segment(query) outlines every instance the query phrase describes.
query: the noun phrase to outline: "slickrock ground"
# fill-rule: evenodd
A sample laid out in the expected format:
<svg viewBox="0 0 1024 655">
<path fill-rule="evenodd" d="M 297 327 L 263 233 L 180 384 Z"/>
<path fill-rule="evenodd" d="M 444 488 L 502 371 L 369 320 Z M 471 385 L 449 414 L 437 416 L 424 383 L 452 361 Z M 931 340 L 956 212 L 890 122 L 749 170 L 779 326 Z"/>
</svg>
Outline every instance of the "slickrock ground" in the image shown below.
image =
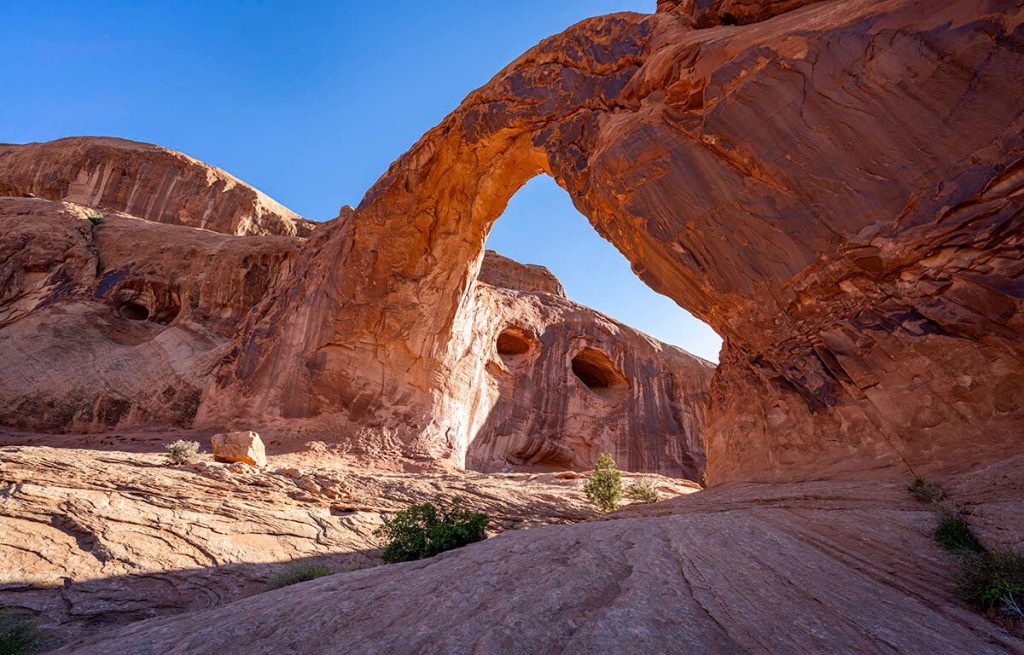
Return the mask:
<svg viewBox="0 0 1024 655">
<path fill-rule="evenodd" d="M 120 652 L 136 655 L 208 652 L 259 654 L 416 653 L 827 653 L 974 654 L 1024 652 L 1024 643 L 952 597 L 955 561 L 931 539 L 936 520 L 928 507 L 910 496 L 904 483 L 820 482 L 730 485 L 665 502 L 626 509 L 608 520 L 511 532 L 429 560 L 345 573 L 199 611 L 136 623 L 59 651 L 87 655 Z M 1024 505 L 1024 460 L 1019 458 L 969 477 L 943 480 L 969 512 L 981 538 L 991 545 L 1024 545 L 1019 522 Z"/>
<path fill-rule="evenodd" d="M 403 474 L 350 467 L 326 452 L 270 458 L 270 465 L 263 471 L 248 466 L 214 464 L 206 443 L 204 460 L 196 466 L 170 466 L 164 454 L 105 449 L 114 447 L 152 450 L 153 444 L 194 436 L 187 433 L 109 436 L 102 450 L 80 447 L 0 446 L 0 606 L 29 610 L 57 642 L 110 631 L 120 624 L 169 613 L 208 608 L 260 592 L 264 579 L 290 561 L 315 559 L 340 572 L 379 565 L 378 542 L 371 534 L 382 516 L 443 494 L 463 496 L 467 505 L 492 515 L 491 532 L 584 520 L 594 515 L 582 496 L 583 477 L 572 474 Z M 695 484 L 655 476 L 664 497 L 695 491 Z M 5 434 L 0 443 L 50 441 L 38 436 Z"/>
</svg>

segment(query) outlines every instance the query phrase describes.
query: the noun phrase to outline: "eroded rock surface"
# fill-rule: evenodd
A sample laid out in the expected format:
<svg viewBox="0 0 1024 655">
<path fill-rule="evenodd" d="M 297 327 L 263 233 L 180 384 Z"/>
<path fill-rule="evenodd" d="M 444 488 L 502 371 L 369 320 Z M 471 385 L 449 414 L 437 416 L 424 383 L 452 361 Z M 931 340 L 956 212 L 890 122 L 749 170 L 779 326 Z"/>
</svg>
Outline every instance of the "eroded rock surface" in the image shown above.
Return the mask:
<svg viewBox="0 0 1024 655">
<path fill-rule="evenodd" d="M 308 235 L 316 224 L 301 217 L 254 188 L 240 181 L 224 171 L 172 150 L 155 145 L 108 137 L 71 137 L 48 142 L 22 145 L 0 144 L 0 196 L 35 196 L 51 200 L 63 200 L 94 208 L 125 213 L 156 222 L 191 226 L 234 235 Z"/>
<path fill-rule="evenodd" d="M 139 622 L 109 634 L 71 645 L 61 652 L 105 655 L 113 650 L 136 653 L 187 653 L 206 650 L 227 653 L 551 653 L 645 652 L 672 653 L 965 653 L 1006 654 L 1020 652 L 1023 643 L 952 597 L 956 560 L 933 543 L 934 515 L 927 505 L 910 497 L 903 483 L 825 482 L 733 485 L 621 512 L 611 520 L 510 532 L 432 559 L 340 574 L 201 611 Z M 1023 482 L 1020 458 L 1006 469 L 985 471 L 986 489 L 966 478 L 953 498 L 1004 526 L 1021 511 L 1020 495 L 1007 502 Z M 981 537 L 993 545 L 1022 545 L 1020 532 L 1010 536 L 979 523 Z M 957 490 L 961 481 L 943 480 Z"/>
<path fill-rule="evenodd" d="M 590 469 L 601 452 L 611 452 L 622 469 L 698 479 L 706 467 L 703 443 L 703 430 L 713 365 L 678 348 L 663 343 L 585 307 L 549 293 L 529 293 L 477 283 L 467 314 L 474 321 L 464 332 L 468 346 L 455 368 L 453 380 L 471 392 L 461 394 L 454 384 L 446 414 L 466 416 L 470 424 L 462 430 L 471 435 L 464 449 L 465 466 L 475 470 L 496 471 L 508 467 Z"/>
<path fill-rule="evenodd" d="M 0 377 L 0 424 L 21 429 L 57 431 L 104 431 L 120 426 L 189 425 L 196 413 L 208 375 L 222 357 L 243 316 L 286 276 L 303 241 L 286 237 L 231 237 L 203 230 L 151 222 L 115 212 L 105 212 L 102 222 L 94 226 L 88 209 L 71 203 L 25 198 L 0 198 L 0 358 L 5 373 Z"/>
<path fill-rule="evenodd" d="M 0 604 L 32 612 L 46 630 L 64 640 L 98 632 L 139 619 L 192 609 L 208 608 L 261 591 L 263 580 L 292 560 L 317 560 L 340 572 L 379 564 L 378 542 L 372 535 L 382 516 L 443 494 L 459 494 L 468 505 L 492 516 L 491 532 L 581 520 L 593 515 L 582 497 L 583 477 L 570 474 L 405 474 L 349 467 L 320 449 L 312 454 L 270 458 L 269 468 L 214 464 L 208 453 L 196 466 L 168 466 L 166 456 L 149 452 L 20 446 L 0 448 L 0 562 Z M 656 477 L 664 497 L 693 492 L 697 485 Z M 147 441 L 142 434 L 138 443 L 112 437 L 112 446 L 124 448 Z M 154 435 L 166 442 L 189 434 Z M 0 434 L 8 441 L 34 439 Z"/>
<path fill-rule="evenodd" d="M 234 358 L 229 342 L 251 311 L 282 288 L 306 242 L 290 237 L 232 237 L 182 226 L 158 224 L 110 211 L 96 224 L 94 211 L 74 203 L 0 197 L 0 359 L 6 366 L 0 385 L 0 424 L 25 430 L 94 431 L 160 426 L 191 427 L 204 393 L 219 365 Z M 546 268 L 516 263 L 493 252 L 483 267 L 472 309 L 460 326 L 461 356 L 458 370 L 440 386 L 451 399 L 448 410 L 464 427 L 450 447 L 433 443 L 419 449 L 407 445 L 390 425 L 403 406 L 375 407 L 347 430 L 334 430 L 328 419 L 300 416 L 281 422 L 260 418 L 248 423 L 227 415 L 213 428 L 257 429 L 273 436 L 271 451 L 295 450 L 314 438 L 347 444 L 352 454 L 384 467 L 408 460 L 419 466 L 449 466 L 496 470 L 507 468 L 590 468 L 601 450 L 613 452 L 623 468 L 698 479 L 705 466 L 702 434 L 713 366 L 566 299 L 560 283 Z M 581 376 L 576 360 L 585 347 L 605 358 L 595 370 L 615 377 L 612 384 Z M 295 398 L 294 403 L 317 403 L 318 398 Z M 318 249 L 323 240 L 315 235 L 308 246 Z"/>
<path fill-rule="evenodd" d="M 255 420 L 334 423 L 342 431 L 370 416 L 384 416 L 409 451 L 454 458 L 473 435 L 465 413 L 447 411 L 461 401 L 461 385 L 446 385 L 459 368 L 486 235 L 513 193 L 535 174 L 551 174 L 598 230 L 627 257 L 640 277 L 711 325 L 726 341 L 712 389 L 707 431 L 711 481 L 792 480 L 967 469 L 1021 452 L 1024 415 L 1021 267 L 1024 167 L 1024 86 L 1006 83 L 1024 76 L 1024 10 L 1013 0 L 832 0 L 801 6 L 785 2 L 712 3 L 754 7 L 749 24 L 698 29 L 677 12 L 617 14 L 586 20 L 539 44 L 506 67 L 391 166 L 348 219 L 328 227 L 295 268 L 296 276 L 247 322 L 199 412 L 200 422 L 217 422 L 250 405 Z"/>
</svg>

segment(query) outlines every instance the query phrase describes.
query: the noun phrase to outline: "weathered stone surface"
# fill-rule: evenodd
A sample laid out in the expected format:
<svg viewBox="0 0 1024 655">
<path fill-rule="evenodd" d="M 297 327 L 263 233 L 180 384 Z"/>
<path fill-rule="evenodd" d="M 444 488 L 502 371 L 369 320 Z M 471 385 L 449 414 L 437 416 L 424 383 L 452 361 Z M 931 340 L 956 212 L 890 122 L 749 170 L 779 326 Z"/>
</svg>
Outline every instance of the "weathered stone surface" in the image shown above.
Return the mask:
<svg viewBox="0 0 1024 655">
<path fill-rule="evenodd" d="M 494 251 L 488 250 L 484 252 L 484 259 L 478 276 L 478 280 L 492 286 L 531 292 L 538 291 L 549 293 L 562 297 L 566 297 L 565 291 L 560 282 L 546 267 L 521 263 L 503 256 Z"/>
<path fill-rule="evenodd" d="M 552 474 L 406 474 L 359 468 L 319 447 L 308 454 L 272 456 L 267 470 L 243 467 L 244 473 L 231 472 L 230 466 L 212 463 L 208 454 L 194 467 L 168 466 L 159 445 L 179 438 L 202 439 L 204 435 L 147 433 L 105 437 L 89 436 L 14 435 L 0 433 L 0 443 L 57 443 L 61 448 L 23 445 L 0 449 L 0 605 L 32 612 L 43 628 L 64 640 L 109 631 L 112 627 L 149 617 L 211 607 L 260 592 L 263 580 L 292 560 L 319 561 L 340 572 L 379 564 L 378 543 L 372 534 L 382 517 L 415 503 L 433 500 L 439 490 L 461 496 L 468 505 L 491 515 L 491 532 L 578 521 L 593 515 L 582 496 L 582 479 L 561 479 Z M 693 492 L 696 485 L 656 477 L 665 497 Z M 148 452 L 123 452 L 132 447 Z"/>
<path fill-rule="evenodd" d="M 98 209 L 122 212 L 152 221 L 196 227 L 232 235 L 308 235 L 316 224 L 299 216 L 260 192 L 223 171 L 178 152 L 155 145 L 108 137 L 71 137 L 48 142 L 22 145 L 0 144 L 0 196 L 35 196 L 52 200 L 63 200 Z"/>
<path fill-rule="evenodd" d="M 101 431 L 162 425 L 191 426 L 204 389 L 219 361 L 233 357 L 225 348 L 245 317 L 288 279 L 303 241 L 287 237 L 235 238 L 179 226 L 161 225 L 109 211 L 98 226 L 87 220 L 90 210 L 67 202 L 0 198 L 0 357 L 8 372 L 0 382 L 0 423 L 26 430 Z M 560 282 L 543 267 L 523 265 L 493 253 L 484 264 L 473 307 L 462 324 L 460 365 L 444 386 L 452 399 L 446 410 L 464 426 L 451 451 L 432 445 L 420 450 L 408 448 L 387 425 L 395 406 L 364 416 L 350 431 L 334 431 L 323 419 L 239 422 L 229 415 L 212 427 L 261 428 L 277 451 L 300 448 L 313 437 L 346 442 L 353 455 L 383 467 L 409 461 L 416 466 L 443 465 L 484 469 L 569 467 L 587 470 L 602 450 L 612 451 L 623 468 L 697 479 L 705 467 L 702 433 L 713 366 L 565 299 Z M 573 371 L 572 359 L 582 347 L 599 348 L 614 360 L 607 365 L 623 376 L 616 388 L 587 387 Z M 522 330 L 530 353 L 503 353 L 514 330 Z"/>
<path fill-rule="evenodd" d="M 401 157 L 367 194 L 352 216 L 325 229 L 318 246 L 297 264 L 295 278 L 250 317 L 199 410 L 200 422 L 217 422 L 249 405 L 245 420 L 331 424 L 346 432 L 369 416 L 384 417 L 410 452 L 453 459 L 471 436 L 465 413 L 445 411 L 460 402 L 461 386 L 447 384 L 458 368 L 486 234 L 514 192 L 535 174 L 549 173 L 645 281 L 714 327 L 726 341 L 713 387 L 707 430 L 711 482 L 875 475 L 905 477 L 909 472 L 974 467 L 1021 451 L 1024 395 L 1021 274 L 1024 137 L 1024 86 L 1005 83 L 1024 76 L 1024 10 L 1013 0 L 837 0 L 816 3 L 747 25 L 692 29 L 675 14 L 619 14 L 587 20 L 539 44 L 504 69 Z"/>
<path fill-rule="evenodd" d="M 704 28 L 719 25 L 740 25 L 758 22 L 821 0 L 657 0 L 657 12 L 671 13 L 684 19 L 689 24 L 699 28 Z"/>
<path fill-rule="evenodd" d="M 242 431 L 212 435 L 211 440 L 212 453 L 215 461 L 232 463 L 238 462 L 260 467 L 266 467 L 267 461 L 265 447 L 259 435 L 253 431 Z"/>
<path fill-rule="evenodd" d="M 193 652 L 250 653 L 497 653 L 900 653 L 923 655 L 938 653 L 1017 654 L 1024 644 L 975 611 L 954 600 L 953 579 L 957 559 L 933 543 L 934 512 L 910 496 L 904 483 L 822 482 L 729 485 L 665 502 L 626 509 L 608 520 L 513 531 L 428 560 L 344 573 L 199 611 L 142 621 L 70 646 L 59 652 L 87 655 L 115 652 L 184 654 Z M 1011 490 L 1024 484 L 1024 461 L 1018 458 L 973 478 L 944 479 L 957 501 L 992 519 L 978 524 L 982 538 L 992 545 L 1024 545 L 1021 534 L 991 529 L 1018 521 L 1023 503 Z"/>
<path fill-rule="evenodd" d="M 91 224 L 86 208 L 69 203 L 23 198 L 0 198 L 0 363 L 0 424 L 27 430 L 72 431 L 104 431 L 126 426 L 189 425 L 194 418 L 208 374 L 222 357 L 243 316 L 286 276 L 303 240 L 284 237 L 232 237 L 180 226 L 159 224 L 108 211 L 99 225 Z"/>
<path fill-rule="evenodd" d="M 456 445 L 456 453 L 465 453 L 464 465 L 475 470 L 502 470 L 508 466 L 547 469 L 590 469 L 601 452 L 611 452 L 621 468 L 697 479 L 705 469 L 703 430 L 713 365 L 676 347 L 664 344 L 594 311 L 548 293 L 525 293 L 478 283 L 465 313 L 473 322 L 464 329 L 464 353 L 453 370 L 450 403 L 441 410 L 451 417 L 464 416 L 468 424 L 459 430 L 470 436 L 466 445 Z"/>
</svg>

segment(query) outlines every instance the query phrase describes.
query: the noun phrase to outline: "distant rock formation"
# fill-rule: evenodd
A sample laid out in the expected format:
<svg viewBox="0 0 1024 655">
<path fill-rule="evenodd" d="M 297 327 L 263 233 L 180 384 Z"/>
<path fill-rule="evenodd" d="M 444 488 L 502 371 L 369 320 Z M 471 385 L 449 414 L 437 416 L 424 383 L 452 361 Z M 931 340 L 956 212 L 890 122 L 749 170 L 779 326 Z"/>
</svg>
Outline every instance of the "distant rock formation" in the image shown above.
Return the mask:
<svg viewBox="0 0 1024 655">
<path fill-rule="evenodd" d="M 20 145 L 0 145 L 0 196 L 35 196 L 52 200 L 64 200 L 99 209 L 122 212 L 156 222 L 190 226 L 233 235 L 308 235 L 316 224 L 299 216 L 259 191 L 223 171 L 178 152 L 154 145 L 110 137 L 70 137 L 49 142 Z"/>
</svg>

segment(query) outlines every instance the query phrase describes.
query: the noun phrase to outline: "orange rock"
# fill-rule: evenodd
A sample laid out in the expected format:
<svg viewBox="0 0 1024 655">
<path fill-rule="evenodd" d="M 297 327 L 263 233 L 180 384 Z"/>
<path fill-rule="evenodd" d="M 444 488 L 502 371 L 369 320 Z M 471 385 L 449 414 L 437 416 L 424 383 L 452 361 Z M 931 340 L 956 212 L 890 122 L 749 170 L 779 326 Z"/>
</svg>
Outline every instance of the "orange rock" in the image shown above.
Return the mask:
<svg viewBox="0 0 1024 655">
<path fill-rule="evenodd" d="M 23 145 L 0 144 L 0 196 L 33 196 L 54 200 L 64 200 L 99 209 L 122 212 L 152 221 L 191 226 L 234 235 L 308 235 L 316 224 L 303 218 L 225 172 L 175 151 L 159 146 L 110 137 L 71 137 L 48 142 Z"/>
<path fill-rule="evenodd" d="M 231 237 L 174 225 L 163 225 L 108 211 L 100 225 L 91 225 L 85 208 L 65 202 L 0 198 L 0 279 L 7 280 L 0 305 L 0 360 L 8 363 L 0 382 L 0 423 L 30 430 L 100 431 L 157 425 L 191 426 L 209 379 L 230 342 L 252 309 L 282 289 L 304 242 L 289 237 Z M 599 451 L 612 450 L 623 467 L 695 478 L 704 467 L 702 428 L 713 366 L 567 300 L 557 279 L 543 267 L 523 265 L 492 252 L 483 266 L 471 309 L 463 322 L 467 346 L 445 391 L 453 397 L 448 409 L 462 426 L 450 443 L 404 443 L 395 429 L 377 425 L 395 415 L 394 406 L 363 417 L 351 430 L 337 430 L 332 415 L 260 421 L 280 444 L 299 448 L 313 437 L 339 444 L 363 460 L 479 468 L 590 468 Z M 574 370 L 572 360 L 585 347 L 606 353 L 616 384 L 587 383 Z M 206 424 L 219 429 L 244 424 L 236 409 Z M 39 370 L 74 370 L 72 375 L 38 375 Z"/>
<path fill-rule="evenodd" d="M 1005 83 L 1024 76 L 1024 23 L 1014 0 L 834 1 L 812 3 L 750 2 L 694 3 L 708 7 L 751 7 L 750 24 L 696 29 L 676 13 L 613 15 L 586 20 L 540 43 L 503 69 L 392 165 L 347 219 L 322 227 L 288 283 L 235 338 L 197 417 L 211 426 L 244 408 L 242 417 L 347 430 L 380 419 L 413 457 L 454 460 L 475 434 L 473 403 L 463 366 L 479 301 L 474 283 L 487 233 L 517 189 L 536 174 L 550 174 L 597 229 L 627 257 L 641 278 L 712 326 L 725 340 L 712 388 L 706 430 L 710 483 L 872 475 L 905 478 L 912 472 L 965 469 L 1021 452 L 1024 412 L 1024 319 L 1020 270 L 1024 86 Z M 654 371 L 641 385 L 657 384 L 668 376 Z"/>
</svg>

